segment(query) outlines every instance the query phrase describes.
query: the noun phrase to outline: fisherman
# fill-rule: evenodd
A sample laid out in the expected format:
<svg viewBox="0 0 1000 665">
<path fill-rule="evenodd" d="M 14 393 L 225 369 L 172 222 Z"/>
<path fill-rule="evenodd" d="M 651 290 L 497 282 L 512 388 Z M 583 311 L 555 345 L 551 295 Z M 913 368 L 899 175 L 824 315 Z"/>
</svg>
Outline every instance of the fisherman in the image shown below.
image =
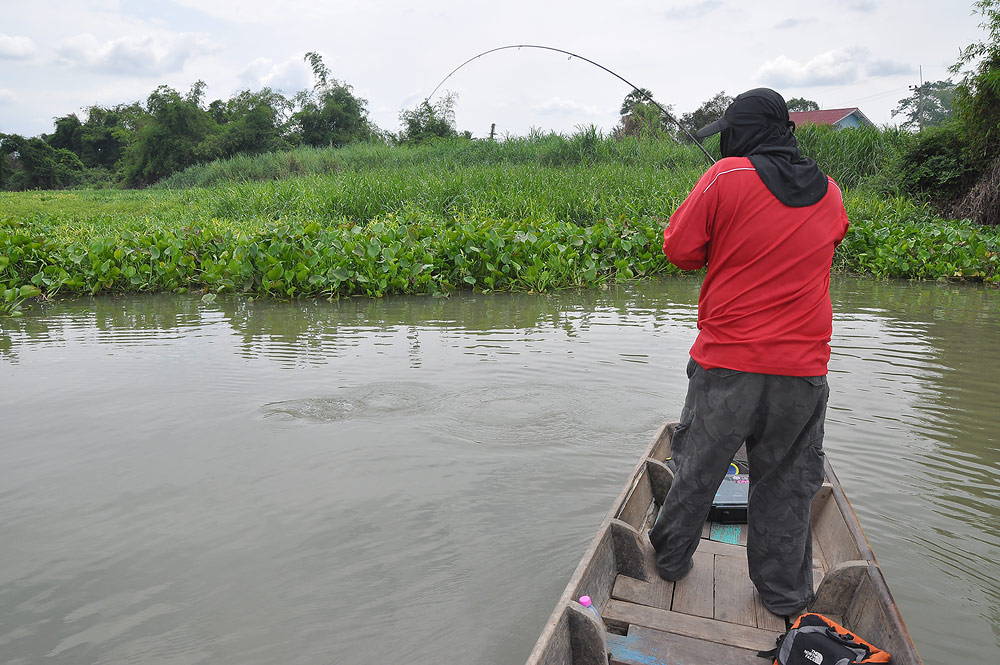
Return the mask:
<svg viewBox="0 0 1000 665">
<path fill-rule="evenodd" d="M 687 368 L 689 382 L 685 404 L 671 444 L 671 463 L 676 475 L 649 536 L 656 551 L 658 573 L 666 580 L 679 580 L 689 572 L 711 504 L 735 454 L 745 442 L 750 471 L 747 550 L 750 576 L 768 610 L 784 617 L 801 611 L 814 599 L 810 502 L 822 483 L 824 422 L 829 390 L 826 376 L 832 330 L 832 307 L 829 293 L 830 271 L 835 248 L 844 237 L 849 224 L 839 188 L 813 161 L 800 155 L 784 98 L 772 89 L 757 88 L 737 96 L 721 118 L 696 132 L 699 139 L 720 132 L 722 159 L 709 169 L 670 219 L 662 248 L 669 261 L 685 271 L 708 267 L 699 295 L 698 332 Z"/>
</svg>

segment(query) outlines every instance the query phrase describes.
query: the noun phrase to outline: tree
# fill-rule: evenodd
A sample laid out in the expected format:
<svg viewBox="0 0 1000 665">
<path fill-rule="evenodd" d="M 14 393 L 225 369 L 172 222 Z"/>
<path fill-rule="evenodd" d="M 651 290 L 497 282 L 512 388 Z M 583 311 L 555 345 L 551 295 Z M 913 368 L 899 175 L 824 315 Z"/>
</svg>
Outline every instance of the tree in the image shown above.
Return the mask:
<svg viewBox="0 0 1000 665">
<path fill-rule="evenodd" d="M 43 135 L 43 138 L 54 148 L 68 150 L 79 156 L 82 152 L 82 141 L 83 125 L 75 113 L 55 119 L 55 132 L 50 135 Z"/>
<path fill-rule="evenodd" d="M 399 117 L 402 124 L 399 140 L 400 144 L 420 144 L 441 138 L 451 138 L 458 135 L 455 125 L 455 119 L 454 106 L 458 96 L 454 93 L 448 93 L 443 96 L 432 106 L 427 98 L 419 104 L 415 108 L 401 111 Z"/>
<path fill-rule="evenodd" d="M 200 81 L 193 85 L 189 94 L 183 97 L 175 90 L 162 84 L 148 97 L 146 107 L 148 118 L 137 131 L 134 143 L 128 146 L 123 157 L 122 177 L 127 186 L 146 186 L 207 158 L 198 148 L 211 133 L 218 130 L 218 126 L 199 104 L 203 95 L 204 83 Z"/>
<path fill-rule="evenodd" d="M 64 148 L 54 148 L 41 138 L 26 138 L 19 135 L 0 135 L 0 158 L 3 162 L 0 172 L 0 187 L 11 190 L 40 189 L 56 189 L 74 185 L 79 182 L 84 166 L 73 152 Z"/>
<path fill-rule="evenodd" d="M 953 101 L 958 87 L 948 79 L 939 81 L 928 82 L 914 88 L 913 94 L 907 98 L 899 100 L 898 106 L 891 112 L 892 118 L 901 115 L 907 119 L 900 125 L 906 129 L 925 128 L 938 125 L 946 121 L 952 114 Z"/>
<path fill-rule="evenodd" d="M 300 110 L 292 115 L 291 120 L 296 139 L 304 145 L 339 147 L 356 140 L 364 140 L 374 135 L 375 131 L 368 118 L 365 99 L 354 96 L 352 86 L 332 78 L 330 71 L 324 64 L 320 55 L 309 51 L 303 58 L 311 64 L 314 76 L 313 90 L 300 92 L 295 98 Z"/>
<path fill-rule="evenodd" d="M 289 147 L 283 133 L 292 103 L 281 94 L 267 87 L 255 92 L 245 90 L 238 93 L 227 101 L 215 100 L 207 107 L 207 113 L 219 127 L 219 131 L 210 133 L 198 150 L 204 157 L 227 158 L 239 154 L 259 154 L 283 149 Z"/>
<path fill-rule="evenodd" d="M 322 93 L 317 101 L 308 101 L 292 117 L 292 122 L 301 143 L 312 146 L 340 147 L 354 141 L 367 138 L 372 134 L 365 107 L 366 101 L 353 95 L 350 86 L 342 85 Z"/>
<path fill-rule="evenodd" d="M 623 117 L 632 113 L 637 104 L 645 104 L 653 99 L 653 94 L 649 89 L 643 88 L 635 88 L 624 99 L 619 114 Z"/>
<path fill-rule="evenodd" d="M 1000 0 L 978 0 L 973 3 L 974 10 L 984 18 L 980 26 L 986 30 L 987 37 L 963 49 L 951 72 L 956 75 L 965 74 L 954 91 L 952 117 L 943 123 L 917 135 L 910 149 L 902 156 L 901 177 L 904 186 L 913 194 L 929 197 L 942 213 L 951 217 L 973 219 L 984 224 L 997 224 L 1000 219 L 1000 85 Z"/>
<path fill-rule="evenodd" d="M 667 115 L 654 104 L 652 92 L 644 88 L 639 88 L 634 90 L 624 98 L 620 111 L 620 122 L 612 131 L 612 136 L 617 139 L 621 139 L 627 136 L 644 137 L 662 135 L 670 130 L 672 124 Z M 671 112 L 674 108 L 668 104 L 666 112 Z"/>
<path fill-rule="evenodd" d="M 728 107 L 735 100 L 721 91 L 702 104 L 699 108 L 692 112 L 686 113 L 680 118 L 680 123 L 686 130 L 692 134 L 701 128 L 711 123 L 720 118 Z M 685 135 L 682 140 L 688 140 Z"/>
<path fill-rule="evenodd" d="M 956 111 L 966 143 L 964 157 L 974 173 L 981 174 L 968 187 L 955 213 L 971 217 L 984 224 L 1000 225 L 1000 111 L 1000 0 L 979 0 L 972 5 L 984 19 L 980 26 L 986 30 L 988 38 L 972 44 L 961 52 L 959 61 L 952 68 L 953 73 L 960 73 L 963 67 L 972 65 L 973 69 L 966 75 L 958 89 L 955 101 Z"/>
<path fill-rule="evenodd" d="M 121 105 L 107 108 L 96 105 L 86 108 L 87 119 L 82 125 L 80 158 L 88 168 L 103 168 L 113 172 L 122 157 L 127 146 L 133 142 L 140 118 L 146 114 L 139 104 Z"/>
<path fill-rule="evenodd" d="M 984 18 L 980 26 L 987 31 L 988 39 L 975 42 L 961 51 L 959 59 L 951 69 L 952 73 L 958 74 L 967 66 L 973 66 L 972 70 L 967 73 L 956 92 L 955 106 L 959 117 L 965 126 L 965 132 L 970 144 L 970 152 L 988 159 L 1000 155 L 998 144 L 1000 137 L 1000 0 L 977 0 L 972 7 Z"/>
<path fill-rule="evenodd" d="M 131 135 L 123 126 L 123 106 L 108 109 L 95 105 L 84 109 L 87 119 L 81 122 L 80 118 L 74 113 L 55 119 L 55 132 L 41 136 L 52 148 L 68 150 L 76 155 L 85 167 L 102 169 L 109 175 L 121 157 Z"/>
<path fill-rule="evenodd" d="M 795 98 L 792 98 L 787 101 L 787 107 L 789 111 L 799 112 L 814 111 L 820 110 L 819 104 L 815 101 L 799 97 Z"/>
</svg>

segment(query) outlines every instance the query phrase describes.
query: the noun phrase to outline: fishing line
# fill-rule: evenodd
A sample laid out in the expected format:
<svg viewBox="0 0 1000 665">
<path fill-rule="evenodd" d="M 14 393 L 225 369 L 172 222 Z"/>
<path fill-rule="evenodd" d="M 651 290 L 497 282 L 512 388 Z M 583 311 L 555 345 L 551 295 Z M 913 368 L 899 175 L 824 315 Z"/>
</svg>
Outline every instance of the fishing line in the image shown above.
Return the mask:
<svg viewBox="0 0 1000 665">
<path fill-rule="evenodd" d="M 526 44 L 516 44 L 497 47 L 480 53 L 465 61 L 449 73 L 434 89 L 426 99 L 428 101 L 432 98 L 439 88 L 454 74 L 473 61 L 485 55 L 503 50 L 512 49 L 531 48 L 558 52 L 591 64 L 612 75 L 628 85 L 636 92 L 659 109 L 665 117 L 675 124 L 700 149 L 713 165 L 716 161 L 700 142 L 695 139 L 687 129 L 662 106 L 637 86 L 610 69 L 592 60 L 574 53 L 558 48 L 540 45 Z"/>
</svg>

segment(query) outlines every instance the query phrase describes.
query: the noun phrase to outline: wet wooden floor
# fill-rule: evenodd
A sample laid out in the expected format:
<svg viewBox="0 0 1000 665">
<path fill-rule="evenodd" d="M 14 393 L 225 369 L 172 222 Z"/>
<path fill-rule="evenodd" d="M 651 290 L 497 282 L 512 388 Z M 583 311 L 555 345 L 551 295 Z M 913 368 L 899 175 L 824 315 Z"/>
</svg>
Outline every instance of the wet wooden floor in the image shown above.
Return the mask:
<svg viewBox="0 0 1000 665">
<path fill-rule="evenodd" d="M 786 618 L 773 614 L 765 608 L 749 577 L 746 550 L 746 525 L 726 525 L 706 523 L 702 540 L 694 556 L 694 565 L 688 575 L 676 582 L 661 580 L 656 573 L 652 546 L 645 540 L 645 563 L 648 581 L 619 574 L 615 580 L 611 596 L 600 612 L 610 631 L 607 637 L 611 664 L 624 665 L 654 665 L 658 663 L 691 662 L 760 665 L 763 661 L 756 652 L 773 648 L 777 637 L 787 629 Z M 823 563 L 818 557 L 814 562 L 814 573 L 818 582 L 823 573 Z"/>
</svg>

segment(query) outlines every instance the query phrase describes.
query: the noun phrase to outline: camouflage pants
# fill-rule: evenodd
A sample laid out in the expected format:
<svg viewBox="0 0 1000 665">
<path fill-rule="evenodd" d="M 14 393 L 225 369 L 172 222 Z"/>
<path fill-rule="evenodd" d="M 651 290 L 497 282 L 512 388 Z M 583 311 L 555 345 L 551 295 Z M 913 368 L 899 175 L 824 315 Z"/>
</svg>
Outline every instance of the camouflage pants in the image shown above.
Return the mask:
<svg viewBox="0 0 1000 665">
<path fill-rule="evenodd" d="M 767 608 L 778 615 L 790 615 L 804 608 L 813 598 L 810 503 L 823 481 L 824 454 L 822 448 L 826 407 L 829 393 L 826 377 L 793 377 L 751 373 L 719 368 L 706 370 L 692 359 L 688 365 L 689 386 L 684 407 L 670 448 L 675 477 L 649 536 L 657 554 L 657 567 L 662 578 L 675 581 L 688 573 L 714 496 L 735 454 L 745 441 L 750 471 L 747 551 L 750 576 Z"/>
</svg>

